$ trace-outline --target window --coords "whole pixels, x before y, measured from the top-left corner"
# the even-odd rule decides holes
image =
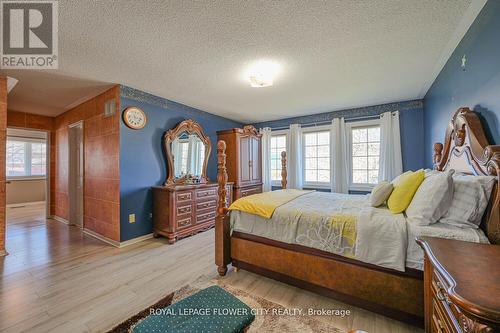
[[[317,131],[315,132],[307,132],[303,133],[304,159],[304,184],[310,186],[325,186],[330,184],[330,131]]]
[[[6,177],[45,177],[46,173],[46,145],[45,141],[31,139],[15,138],[7,138],[6,161]]]
[[[286,150],[286,144],[287,138],[286,134],[281,134],[279,135],[275,135],[271,136],[271,150],[270,154],[271,170],[271,181],[277,183],[281,181],[281,173],[282,169],[281,158],[281,152]]]
[[[350,177],[351,183],[351,188],[368,188],[378,183],[380,152],[380,126],[375,122],[365,122],[365,125],[353,124],[350,126],[351,130],[351,135],[350,139],[351,143],[351,173]]]

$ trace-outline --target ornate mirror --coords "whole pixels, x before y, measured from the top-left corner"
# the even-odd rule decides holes
[[[175,184],[190,184],[205,183],[209,180],[206,175],[207,164],[211,149],[211,143],[200,125],[194,121],[189,119],[181,122],[174,128],[164,133],[163,141],[164,147],[167,157],[168,174],[164,185]]]

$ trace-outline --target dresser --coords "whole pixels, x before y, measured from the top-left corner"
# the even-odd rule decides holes
[[[425,318],[425,332],[439,333],[443,332],[486,333],[500,332],[500,245],[481,244],[429,237],[422,237],[416,240],[425,252],[424,280]]]
[[[186,185],[172,185],[152,187],[153,195],[153,233],[156,238],[161,235],[167,237],[169,243],[173,244],[179,239],[213,227],[215,223],[218,195],[218,183],[206,183],[208,184]],[[228,207],[232,201],[232,183],[226,186],[227,193],[226,204]]]
[[[248,125],[241,128],[235,128],[216,132],[218,135],[218,140],[224,140],[226,143],[226,164],[228,176],[228,181],[234,182],[233,197],[233,201],[245,196],[262,192],[262,164],[261,159],[262,157],[261,136],[253,126]]]

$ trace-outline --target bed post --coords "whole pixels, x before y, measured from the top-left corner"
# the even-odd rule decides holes
[[[287,180],[286,157],[286,151],[282,151],[281,154],[281,160],[282,168],[281,175],[282,179],[281,181],[282,189],[286,189],[287,184]]]
[[[218,202],[217,215],[215,223],[215,264],[217,265],[217,269],[220,276],[224,276],[227,271],[227,265],[231,262],[230,245],[230,226],[228,212],[226,205],[226,186],[228,177],[226,167],[226,142],[220,139],[217,144],[217,155],[218,171],[217,175],[218,187]]]
[[[443,144],[438,142],[434,144],[433,164],[435,170],[439,170],[439,166],[442,158],[443,148]]]

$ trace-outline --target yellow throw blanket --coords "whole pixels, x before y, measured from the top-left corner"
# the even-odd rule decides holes
[[[313,191],[298,190],[292,189],[286,189],[256,194],[241,198],[232,203],[228,210],[237,210],[270,219],[276,209],[281,206],[300,196],[313,192]]]

